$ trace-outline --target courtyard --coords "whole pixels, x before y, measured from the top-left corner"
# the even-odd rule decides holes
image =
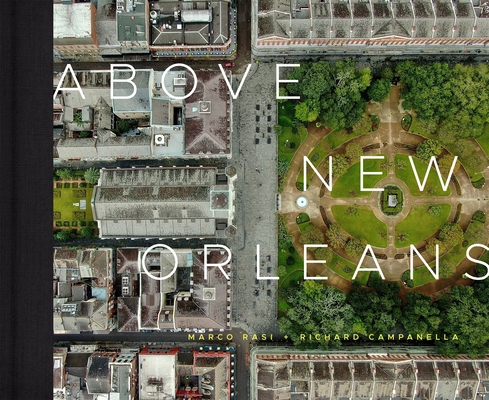
[[[450,262],[455,268],[450,275],[437,280],[429,273],[419,257],[414,257],[414,278],[409,285],[425,295],[433,295],[448,287],[465,282],[464,274],[473,269],[473,263],[465,259],[465,249],[472,243],[487,243],[487,233],[482,223],[477,235],[469,235],[470,228],[474,229],[473,215],[480,210],[487,212],[487,199],[483,190],[476,188],[471,175],[480,176],[485,173],[469,171],[463,165],[454,172],[447,189],[444,190],[435,169],[431,167],[423,189],[419,188],[409,159],[411,155],[419,178],[423,181],[429,165],[416,157],[414,149],[427,139],[422,134],[412,132],[414,124],[408,131],[402,118],[408,113],[402,108],[399,86],[393,86],[386,100],[381,103],[369,103],[367,113],[381,119],[377,130],[362,134],[353,133],[346,136],[314,123],[309,124],[306,138],[295,139],[288,131],[287,140],[300,143],[292,158],[284,180],[281,202],[280,218],[293,245],[279,250],[279,265],[287,265],[281,286],[285,287],[302,279],[304,253],[301,226],[303,218],[297,219],[300,213],[308,217],[308,223],[318,227],[327,238],[332,226],[339,226],[346,241],[355,240],[370,244],[387,281],[406,282],[405,273],[409,268],[410,244],[414,245],[426,261],[433,265],[436,258],[426,250],[428,242],[435,239],[445,225],[458,224],[465,233],[463,244],[440,249],[440,264]],[[303,158],[307,155],[323,178],[329,176],[328,157],[345,154],[346,147],[353,142],[361,147],[363,156],[379,156],[374,160],[365,160],[364,171],[378,171],[379,175],[365,175],[365,188],[388,188],[385,192],[360,190],[360,162],[353,163],[340,177],[333,175],[331,193],[310,167],[307,172],[307,190],[303,192]],[[352,284],[352,276],[361,254],[353,256],[338,245],[327,264],[309,264],[308,276],[328,277],[328,284],[348,292]],[[361,267],[375,268],[373,257],[366,257]],[[365,285],[369,272],[363,272],[356,279]],[[478,248],[471,251],[471,257],[477,258],[482,255],[482,249]],[[303,196],[305,200],[299,208],[296,200]],[[306,258],[311,259],[317,258],[312,252]],[[449,154],[449,149],[443,148],[443,154]],[[286,155],[291,158],[291,148]],[[410,290],[404,284],[402,290]],[[340,260],[341,268],[336,268]]]

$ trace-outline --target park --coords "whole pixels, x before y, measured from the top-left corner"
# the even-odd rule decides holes
[[[288,77],[299,79],[326,71],[333,77],[331,82],[315,79],[315,87],[325,91],[327,96],[306,83],[297,88],[285,86],[289,94],[308,94],[294,103],[288,100],[279,103],[279,122],[276,130],[279,137],[278,179],[281,198],[278,227],[279,258],[279,325],[283,331],[295,332],[294,325],[309,326],[313,333],[330,325],[323,316],[316,318],[311,296],[331,300],[335,318],[343,321],[327,331],[387,333],[396,327],[407,331],[409,327],[420,327],[414,305],[426,300],[426,315],[432,313],[431,322],[423,322],[424,327],[441,333],[442,309],[446,304],[438,300],[463,292],[487,291],[487,282],[475,283],[469,277],[485,277],[487,270],[483,263],[488,261],[486,215],[489,207],[485,182],[488,177],[489,124],[486,117],[474,112],[472,126],[460,127],[459,114],[453,118],[431,100],[431,105],[421,104],[420,98],[444,83],[432,78],[431,87],[422,88],[418,78],[442,70],[446,81],[461,86],[464,73],[481,74],[487,85],[489,74],[488,67],[429,65],[421,68],[406,62],[396,66],[395,71],[401,83],[390,85],[394,72],[388,68],[366,84],[368,72],[364,70],[348,70],[347,62],[323,65],[319,62],[291,72]],[[390,304],[374,318],[362,305],[370,296],[376,302],[390,297]],[[467,94],[454,87],[446,99],[439,95],[445,106],[453,100],[452,112],[456,111]],[[350,98],[333,86],[339,76],[345,86],[358,89]],[[304,320],[296,317],[297,308],[311,308],[311,317]],[[307,281],[302,277],[306,260],[322,260],[326,262],[307,262]],[[429,271],[435,267],[438,255],[439,278]],[[480,101],[482,110],[489,106],[486,101]],[[314,248],[304,244],[329,245]],[[458,333],[444,327],[443,333]],[[460,113],[470,113],[466,106]]]

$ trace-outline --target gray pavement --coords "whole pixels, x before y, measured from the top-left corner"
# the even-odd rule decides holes
[[[275,67],[270,64],[254,64],[234,105],[234,119],[235,125],[233,141],[233,157],[229,164],[237,167],[238,177],[236,184],[236,225],[238,229],[236,237],[229,242],[235,258],[233,324],[240,327],[251,334],[271,334],[278,333],[276,322],[277,316],[277,280],[258,280],[256,272],[256,246],[260,244],[260,255],[258,259],[261,277],[276,276],[277,264],[277,214],[276,210],[277,192],[277,142],[273,127],[277,121],[276,102],[274,97]],[[236,87],[238,82],[232,82]]]

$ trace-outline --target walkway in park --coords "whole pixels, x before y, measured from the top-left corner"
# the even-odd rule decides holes
[[[404,182],[395,177],[394,158],[396,154],[413,154],[406,149],[395,147],[395,143],[402,143],[416,146],[424,140],[422,137],[405,131],[401,128],[401,119],[405,113],[400,104],[400,90],[398,85],[391,89],[389,97],[382,103],[369,104],[368,113],[379,116],[381,123],[377,131],[353,139],[335,149],[330,155],[343,154],[346,143],[355,142],[364,147],[374,144],[379,144],[380,148],[368,151],[364,155],[375,155],[384,154],[392,165],[388,169],[387,176],[377,183],[376,187],[394,184],[400,187],[404,194],[404,204],[401,213],[393,218],[388,218],[381,213],[378,206],[378,198],[379,192],[375,191],[368,197],[352,198],[333,198],[328,190],[323,188],[324,194],[320,193],[322,184],[320,179],[315,173],[306,192],[296,188],[296,181],[302,170],[303,160],[330,131],[323,127],[317,128],[314,123],[309,125],[307,137],[295,154],[285,179],[284,189],[281,196],[281,212],[285,217],[286,227],[299,254],[304,258],[303,248],[299,243],[300,231],[295,219],[302,211],[309,215],[312,223],[326,232],[327,228],[320,211],[320,205],[324,208],[328,220],[332,223],[336,222],[331,209],[331,205],[369,206],[377,218],[387,224],[388,232],[387,237],[388,243],[386,248],[372,247],[376,254],[387,254],[388,260],[378,260],[386,279],[398,281],[405,270],[409,269],[409,256],[398,260],[394,258],[396,254],[409,254],[409,247],[395,248],[395,226],[407,216],[413,205],[426,204],[451,204],[451,211],[448,221],[455,219],[458,205],[461,204],[461,213],[458,221],[464,230],[468,225],[474,212],[486,206],[481,191],[473,187],[467,174],[462,167],[455,174],[461,189],[461,195],[458,194],[454,183],[450,181],[450,196],[413,196]],[[348,291],[352,282],[337,274],[323,264],[309,264],[308,269],[308,276],[322,275],[328,277],[329,284]],[[465,259],[458,267],[454,278],[437,280],[417,289],[426,294],[433,294],[454,283],[458,278],[471,267],[472,263]],[[308,203],[303,209],[297,206],[296,201],[299,196],[307,197]],[[323,177],[329,173],[323,161],[317,169]],[[366,257],[363,267],[375,267],[372,257]],[[470,254],[476,258],[483,252],[479,249],[474,249]],[[414,244],[419,248],[425,245],[425,241]],[[415,259],[415,266],[423,265],[419,259]],[[358,260],[352,260],[356,264]],[[410,169],[411,165],[405,167]]]

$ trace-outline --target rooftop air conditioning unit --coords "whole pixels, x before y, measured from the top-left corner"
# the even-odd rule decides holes
[[[155,134],[155,144],[158,145],[165,145],[166,141],[165,140],[165,136],[161,134],[157,134],[156,136]]]

